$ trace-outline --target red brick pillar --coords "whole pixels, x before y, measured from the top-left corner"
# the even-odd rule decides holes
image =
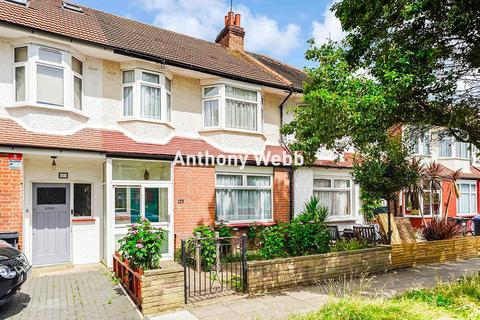
[[[192,236],[193,229],[200,225],[213,225],[215,221],[215,167],[191,166],[174,166],[174,230],[176,238],[175,247],[179,249],[181,238]]]
[[[290,168],[282,168],[274,167],[273,188],[273,217],[275,221],[280,223],[284,222],[288,222],[290,219]]]
[[[12,157],[7,154],[0,154],[0,231],[15,231],[20,233],[19,244],[20,248],[22,245],[22,223],[23,201],[23,168],[13,169],[9,167],[10,160]]]

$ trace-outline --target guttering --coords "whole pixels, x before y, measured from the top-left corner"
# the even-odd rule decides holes
[[[75,38],[61,34],[11,22],[7,21],[0,21],[0,24],[3,24],[15,27],[19,29],[25,29],[30,30],[32,34],[39,33],[43,33],[61,38],[73,43],[75,41],[94,46],[112,50],[113,53],[140,59],[176,67],[187,69],[234,80],[256,84],[277,89],[288,90],[292,90],[299,93],[303,92],[302,90],[285,85],[275,84],[264,81],[256,80],[238,76],[228,73],[214,70],[190,64],[163,58],[160,57],[139,52],[125,48],[118,47],[103,43],[87,40]]]

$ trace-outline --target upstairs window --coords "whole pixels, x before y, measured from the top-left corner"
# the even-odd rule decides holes
[[[164,74],[144,70],[136,69],[123,71],[122,75],[123,91],[123,112],[125,117],[136,117],[145,119],[171,121],[171,81]]]
[[[13,48],[14,76],[14,99],[16,103],[22,103],[30,105],[34,105],[62,107],[81,110],[83,101],[83,62],[68,52],[61,50],[36,44],[23,45]]]
[[[431,153],[430,144],[431,140],[429,131],[425,132],[422,131],[418,132],[418,130],[413,130],[409,133],[409,137],[411,149],[413,154],[416,155],[429,156]]]
[[[467,143],[456,141],[451,137],[444,137],[440,140],[439,147],[439,157],[453,157],[466,159],[470,159],[470,145]]]
[[[259,132],[262,127],[262,117],[261,96],[259,91],[240,88],[229,85],[222,85],[207,86],[203,88],[203,106],[204,128],[223,128]]]
[[[28,60],[28,49],[27,45],[22,47],[18,47],[14,49],[14,54],[15,82],[15,101],[17,102],[26,101],[26,67]]]

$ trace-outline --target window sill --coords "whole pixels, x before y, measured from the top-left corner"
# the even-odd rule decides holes
[[[266,136],[261,132],[256,131],[244,130],[240,129],[220,128],[207,128],[199,130],[200,135],[201,134],[207,134],[205,135],[212,134],[216,134],[223,133],[241,135],[245,135],[256,136],[260,137],[264,140],[266,140]]]
[[[415,219],[428,218],[428,219],[432,218],[432,215],[424,215],[423,217],[420,215],[404,215],[405,218],[411,218]]]
[[[85,113],[79,110],[57,106],[51,106],[39,104],[20,103],[14,104],[16,105],[6,107],[7,110],[33,109],[51,111],[58,113],[58,112],[68,114],[72,114],[84,118],[84,120],[88,120],[89,118]]]
[[[456,157],[438,157],[438,160],[457,160],[468,161],[472,160],[470,158]]]
[[[229,222],[225,222],[224,224],[229,227],[238,227],[236,228],[244,227],[248,227],[252,225],[262,226],[266,227],[267,226],[272,226],[277,225],[277,222],[273,221],[263,221],[253,220],[251,221],[241,221]],[[220,224],[219,223],[217,220],[216,225]]]
[[[72,222],[77,223],[96,222],[96,219],[92,217],[93,218],[87,217],[79,217],[77,218],[72,218]]]
[[[347,222],[356,221],[356,218],[351,216],[329,216],[326,221],[327,223],[336,222]]]
[[[117,121],[117,122],[121,124],[122,123],[139,122],[143,123],[158,124],[165,125],[173,129],[174,129],[174,127],[171,122],[162,120],[149,119],[133,117],[126,117],[122,119]]]

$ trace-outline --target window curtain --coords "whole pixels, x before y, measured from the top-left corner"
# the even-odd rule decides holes
[[[218,188],[216,192],[216,200],[217,220],[233,221],[262,220],[272,219],[271,199],[271,190],[253,190],[231,189],[224,189]]]
[[[350,215],[350,191],[315,191],[314,195],[318,197],[320,201],[320,203],[326,207],[332,215]]]
[[[234,100],[226,99],[226,126],[232,128],[242,129],[249,130],[257,130],[257,103],[252,103]]]
[[[20,66],[22,67],[16,67],[15,70],[15,101],[24,101],[25,99],[25,66]]]
[[[123,93],[124,105],[124,116],[132,116],[133,114],[133,87],[124,87]]]
[[[142,113],[142,117],[153,119],[161,119],[161,113],[160,92],[160,88],[153,87],[147,86],[141,86]]]
[[[463,142],[455,142],[456,148],[456,157],[465,158],[469,158],[469,155],[468,144]]]
[[[209,101],[204,101],[204,126],[207,127],[214,127],[219,126],[219,107],[218,109],[219,104],[218,100],[207,100]]]
[[[257,92],[255,91],[241,89],[228,86],[226,86],[226,96],[229,98],[244,100],[255,102],[257,102]]]
[[[439,144],[440,150],[440,157],[451,157],[452,155],[452,139],[447,137],[446,137],[442,139]]]

